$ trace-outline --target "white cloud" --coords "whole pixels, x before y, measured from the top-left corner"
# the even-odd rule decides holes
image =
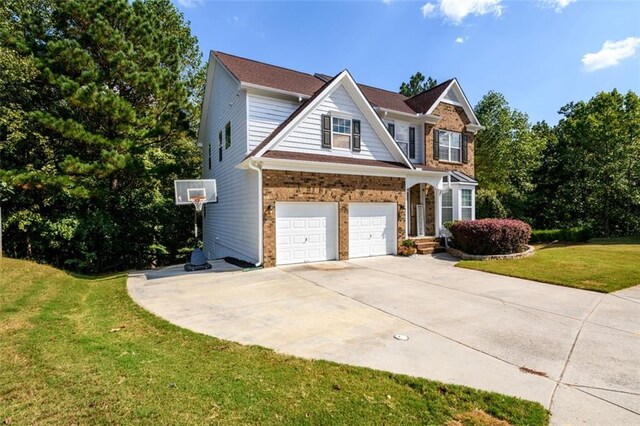
[[[427,3],[421,8],[422,13],[424,17],[433,16],[438,13],[450,21],[457,25],[461,23],[468,15],[480,15],[491,14],[498,16],[502,15],[504,8],[501,3],[502,0],[439,0],[439,4]]]
[[[479,15],[492,14],[496,16],[502,15],[504,9],[501,4],[501,0],[440,0],[440,11],[442,15],[456,24],[460,24],[464,19],[466,17],[470,15]]]
[[[203,6],[204,0],[176,0],[176,1],[179,5],[184,7],[187,8],[194,8],[199,6]]]
[[[553,7],[556,13],[561,13],[563,9],[570,5],[571,4],[578,0],[538,0],[538,3],[543,7]]]
[[[467,36],[465,37],[458,37],[455,39],[455,43],[457,44],[461,44],[465,43],[468,39],[469,37]]]
[[[623,59],[630,58],[636,54],[636,50],[640,45],[640,37],[630,37],[619,41],[605,41],[600,51],[593,53],[588,53],[583,56],[582,62],[587,71],[593,71],[618,65]]]
[[[431,3],[425,3],[421,8],[422,14],[425,18],[434,14],[436,8],[435,4]]]

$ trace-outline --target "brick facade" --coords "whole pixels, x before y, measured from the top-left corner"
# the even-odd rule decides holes
[[[305,172],[270,170],[263,170],[263,242],[264,254],[263,263],[265,267],[276,266],[276,202],[299,202],[303,201],[314,202],[338,202],[338,254],[341,261],[349,258],[349,202],[390,202],[397,203],[397,227],[398,247],[405,236],[406,223],[405,218],[405,183],[404,178],[332,174]]]
[[[459,171],[471,177],[474,177],[474,137],[473,133],[467,132],[464,127],[471,122],[462,107],[452,105],[447,103],[441,102],[435,109],[433,114],[443,118],[435,125],[425,124],[425,151],[427,160],[426,165],[439,169]],[[451,163],[444,161],[439,161],[434,159],[433,150],[433,128],[444,130],[448,130],[456,132],[463,133],[468,136],[468,163]]]

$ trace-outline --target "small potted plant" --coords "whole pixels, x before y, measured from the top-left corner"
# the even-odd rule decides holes
[[[404,256],[410,256],[416,254],[417,252],[415,241],[411,239],[407,239],[402,241],[401,247],[400,254]]]

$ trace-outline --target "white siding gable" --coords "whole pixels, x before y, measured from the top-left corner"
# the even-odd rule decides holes
[[[312,111],[308,114],[306,118],[272,149],[276,150],[325,155],[331,155],[367,159],[373,159],[381,161],[396,161],[383,142],[373,129],[346,89],[340,84]],[[321,148],[321,115],[333,113],[361,121],[361,152],[336,149]]]
[[[248,134],[249,142],[247,152],[251,151],[267,137],[299,107],[300,103],[274,98],[270,98],[252,94],[247,94],[248,128]]]
[[[448,101],[453,103],[456,104],[461,104],[460,100],[459,99],[456,95],[453,90],[449,89],[443,98],[444,101]]]
[[[218,195],[218,202],[205,205],[206,212],[203,216],[203,238],[205,254],[210,258],[233,257],[252,262],[258,262],[258,182],[257,173],[251,170],[239,169],[235,167],[246,156],[247,138],[247,108],[245,91],[240,90],[238,82],[229,73],[226,69],[214,60],[209,66],[215,66],[203,138],[203,178],[216,179]],[[228,149],[224,147],[224,137],[225,125],[231,122],[231,145]],[[219,161],[218,134],[223,131],[223,158]],[[211,145],[211,170],[208,164],[208,155],[209,145]]]

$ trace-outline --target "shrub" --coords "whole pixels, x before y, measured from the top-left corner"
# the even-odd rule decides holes
[[[544,230],[533,230],[530,241],[532,243],[546,243],[554,241],[577,242],[586,242],[592,237],[592,233],[588,228],[578,227],[573,227],[575,228]]]
[[[451,232],[451,228],[455,221],[446,221],[443,223],[443,227],[449,231],[450,232]]]
[[[451,229],[455,246],[461,250],[469,254],[480,255],[490,255],[516,253],[521,251],[530,239],[531,233],[531,227],[527,224],[519,220],[503,219],[483,219],[479,220],[454,222]]]
[[[402,241],[402,246],[405,247],[415,247],[415,241],[412,239],[406,239]]]
[[[481,219],[484,218],[507,218],[507,212],[499,198],[495,190],[481,189],[476,190],[476,217]]]

